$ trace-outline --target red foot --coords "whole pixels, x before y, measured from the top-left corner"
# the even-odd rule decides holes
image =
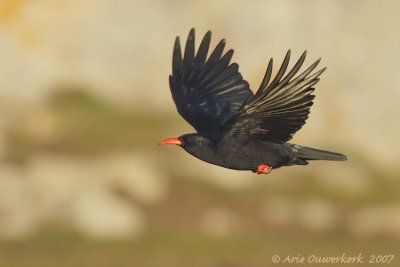
[[[264,164],[266,165],[259,165],[257,168],[256,173],[259,174],[267,174],[271,171],[272,167],[269,167],[271,166]]]

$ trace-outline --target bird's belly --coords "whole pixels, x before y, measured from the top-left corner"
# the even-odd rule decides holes
[[[218,151],[216,153],[216,161],[211,163],[227,168],[231,169],[240,170],[256,170],[257,166],[265,164],[269,165],[273,168],[277,168],[286,165],[290,162],[290,158],[288,154],[287,156],[286,150],[282,149],[279,144],[263,144],[259,145],[250,145]]]

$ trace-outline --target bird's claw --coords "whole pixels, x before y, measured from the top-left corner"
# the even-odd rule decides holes
[[[261,165],[257,166],[256,173],[259,174],[266,174],[270,173],[270,172],[272,169],[273,168],[268,165],[264,164],[265,165]]]

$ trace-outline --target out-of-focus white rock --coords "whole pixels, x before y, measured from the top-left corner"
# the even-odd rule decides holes
[[[368,192],[371,187],[371,180],[370,175],[367,170],[360,165],[353,164],[349,164],[346,162],[326,162],[319,166],[311,166],[307,171],[315,178],[318,183],[318,185],[329,190],[333,192],[340,192],[344,194],[353,195],[361,195]],[[330,168],[329,163],[331,166]]]
[[[104,186],[104,179],[102,178],[101,171],[96,169],[94,163],[87,159],[74,159],[70,157],[55,157],[51,155],[42,154],[38,155],[29,162],[26,168],[27,178],[30,188],[36,199],[36,207],[48,221],[63,222],[68,216],[73,204],[77,201],[78,196],[91,190],[95,187]]]
[[[370,207],[366,207],[362,208],[355,212],[350,216],[348,225],[351,233],[358,237],[375,237],[373,236],[383,235],[387,237],[398,239],[400,240],[400,204],[385,204],[387,205],[382,205]]]
[[[113,188],[108,182],[106,166],[95,159],[66,157],[43,154],[38,154],[24,166],[20,165],[3,164],[0,169],[0,238],[19,239],[35,233],[41,226],[50,225],[61,225],[68,228],[75,228],[83,234],[92,238],[105,240],[112,239],[127,239],[136,237],[145,229],[145,221],[143,215],[131,201],[116,194]]]
[[[203,231],[207,234],[212,236],[223,237],[233,235],[240,229],[240,219],[238,215],[228,208],[219,206],[214,206],[216,207],[211,207],[206,210],[202,215],[200,222],[200,226]]]
[[[334,205],[324,200],[320,199],[308,199],[300,203],[296,209],[296,214],[297,220],[303,228],[309,231],[316,232],[325,232],[334,229],[338,221],[338,213]]]
[[[48,155],[42,155],[36,157],[29,165],[28,169],[30,176],[31,186],[37,200],[37,208],[48,221],[65,224],[67,221],[67,226],[74,226],[83,234],[98,239],[125,239],[137,236],[144,228],[144,220],[142,216],[135,206],[127,200],[121,199],[118,195],[114,193],[107,182],[107,169],[104,164],[99,164],[98,160],[82,158],[78,159],[74,159],[70,157],[59,157],[55,158]]]
[[[104,174],[111,187],[141,201],[148,203],[154,203],[160,201],[167,194],[167,182],[162,171],[158,170],[154,164],[151,163],[155,161],[150,156],[143,152],[143,153],[112,155],[101,160],[102,167],[104,168]]]
[[[338,215],[334,206],[326,201],[319,199],[312,199],[297,201],[288,198],[280,197],[272,197],[265,202],[261,211],[264,219],[267,224],[273,227],[288,227],[297,225],[308,231],[315,232],[323,232],[328,231],[334,228],[338,220]]]
[[[42,221],[41,213],[37,211],[35,199],[25,177],[23,172],[16,166],[2,164],[0,167],[0,238],[15,240],[23,239],[28,237],[36,232]]]
[[[296,210],[295,205],[293,201],[287,198],[279,197],[272,197],[266,201],[263,206],[261,213],[266,223],[274,227],[287,227],[295,222],[295,216]]]
[[[89,191],[85,194],[81,194],[76,201],[72,213],[72,220],[74,225],[82,234],[94,239],[105,240],[113,240],[130,239],[136,237],[143,232],[145,224],[142,216],[136,207],[131,204],[117,198],[108,191],[99,189]]]

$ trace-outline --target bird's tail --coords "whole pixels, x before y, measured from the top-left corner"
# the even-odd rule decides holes
[[[297,146],[298,150],[297,151],[297,158],[299,158],[303,160],[325,160],[338,161],[342,161],[347,160],[347,157],[341,153],[333,152],[322,150],[306,147],[301,146]]]

